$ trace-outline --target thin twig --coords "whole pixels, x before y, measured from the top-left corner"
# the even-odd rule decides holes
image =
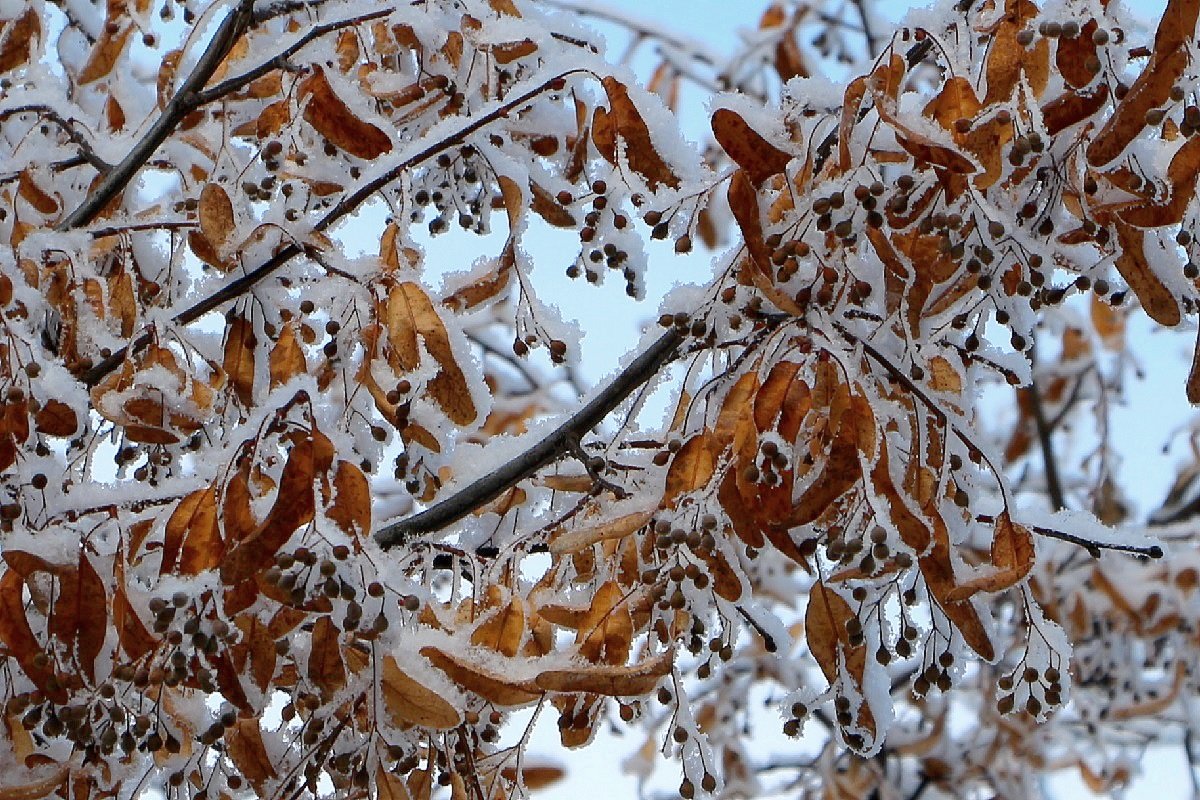
[[[1052,438],[1053,430],[1049,425],[1035,377],[1026,390],[1029,393],[1042,455],[1048,494],[1055,511],[1066,509],[1065,498],[1058,470],[1057,460],[1054,452]],[[1036,365],[1036,355],[1033,351],[1030,358]]]
[[[263,63],[237,76],[225,80],[196,94],[195,105],[201,106],[233,93],[275,70],[288,68],[288,59],[316,39],[337,30],[388,16],[392,11],[391,7],[383,10],[360,15],[349,19],[335,21],[312,27],[302,36],[282,51]]]
[[[144,164],[190,112],[196,108],[195,98],[214,73],[251,21],[253,0],[237,0],[237,4],[219,25],[213,37],[193,69],[147,132],[134,146],[126,157],[106,174],[100,183],[76,209],[56,226],[56,230],[63,232],[84,226],[93,220],[107,204],[127,186]]]
[[[1030,530],[1040,535],[1068,542],[1083,547],[1095,558],[1099,558],[1104,550],[1130,553],[1135,555],[1157,559],[1165,555],[1160,545],[1135,545],[1116,543],[1099,542],[1062,531],[1039,525],[1026,525]],[[975,516],[975,521],[986,524],[995,523],[995,516],[983,514]]]
[[[528,449],[493,472],[482,477],[421,513],[382,528],[375,536],[377,543],[385,549],[401,544],[413,535],[442,529],[495,498],[522,480],[566,453],[572,440],[577,440],[597,425],[636,389],[652,377],[671,358],[683,338],[672,328],[633,360],[616,378],[581,409]]]

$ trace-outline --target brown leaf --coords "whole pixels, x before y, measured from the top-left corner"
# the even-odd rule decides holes
[[[224,555],[226,545],[219,530],[215,487],[211,487],[200,494],[197,506],[187,526],[187,532],[181,553],[178,571],[185,575],[192,575],[212,569],[219,565]]]
[[[552,535],[549,545],[550,552],[556,554],[573,553],[602,541],[624,538],[645,526],[654,515],[653,509],[630,514],[596,525],[558,531]]]
[[[477,413],[466,379],[455,358],[445,326],[425,291],[414,282],[400,282],[393,286],[388,294],[386,313],[389,343],[403,370],[412,371],[419,363],[418,336],[423,340],[425,348],[440,366],[438,373],[427,384],[427,390],[450,419],[459,425],[468,425],[476,419]]]
[[[33,54],[34,40],[41,37],[42,31],[38,11],[33,7],[28,7],[22,14],[9,22],[0,41],[0,73],[9,71],[27,63]]]
[[[308,678],[320,689],[322,698],[327,701],[346,684],[346,672],[340,645],[340,632],[329,616],[325,615],[318,618],[313,628],[310,653],[308,661]]]
[[[673,188],[679,187],[679,179],[663,159],[653,144],[648,126],[630,97],[626,85],[611,76],[606,76],[602,81],[611,106],[610,116],[615,127],[615,134],[625,140],[625,155],[631,167],[645,178],[650,189],[655,191],[660,183]],[[613,147],[614,158],[610,158],[602,151],[611,163],[615,163],[615,147]],[[597,109],[596,118],[601,117],[601,109]]]
[[[44,216],[51,217],[57,214],[61,208],[61,203],[56,197],[48,193],[37,184],[29,169],[21,170],[18,185],[18,194],[24,199],[37,211]]]
[[[107,76],[115,66],[133,29],[133,24],[123,10],[117,19],[111,17],[103,28],[100,36],[93,47],[88,59],[78,77],[79,84],[86,84]]]
[[[312,520],[315,512],[313,485],[314,476],[328,470],[332,464],[332,448],[323,435],[314,430],[312,438],[303,439],[291,449],[280,479],[276,500],[263,523],[250,535],[233,547],[221,564],[221,576],[226,585],[233,586],[248,578],[259,570],[265,568],[294,531]],[[318,437],[324,441],[319,451],[315,441]]]
[[[207,183],[200,193],[198,213],[200,230],[204,237],[211,243],[218,253],[223,254],[235,227],[235,219],[232,203],[225,189],[217,183]]]
[[[399,726],[414,725],[442,730],[452,729],[460,724],[461,717],[457,709],[438,693],[420,683],[402,670],[393,656],[387,655],[383,657],[381,676],[381,692],[386,707],[394,723]]]
[[[252,323],[245,316],[237,315],[228,324],[225,338],[222,367],[242,404],[248,407],[253,404],[253,388],[255,376],[255,360],[257,339],[254,333]]]
[[[413,800],[407,785],[402,778],[386,768],[381,758],[376,768],[375,783],[377,800]]]
[[[269,796],[266,782],[277,777],[276,771],[263,743],[258,717],[237,719],[233,726],[226,728],[224,737],[227,753],[237,769],[249,782],[259,797]]]
[[[1146,126],[1146,113],[1164,104],[1189,63],[1189,44],[1194,38],[1200,7],[1200,0],[1168,0],[1157,30],[1153,49],[1149,61],[1129,89],[1105,124],[1092,140],[1087,149],[1088,162],[1094,167],[1101,167],[1116,159]]]
[[[36,429],[39,433],[59,437],[68,437],[73,435],[78,428],[78,419],[73,409],[63,402],[52,399],[42,404],[34,418]]]
[[[838,660],[840,656],[848,671],[861,680],[865,666],[866,649],[864,644],[856,647],[850,644],[846,623],[856,616],[848,603],[837,593],[825,586],[824,582],[818,582],[811,588],[805,618],[805,630],[809,649],[830,684],[836,681],[838,673]]]
[[[101,651],[109,628],[108,619],[108,599],[105,585],[85,552],[81,549],[77,568],[74,572],[78,585],[76,593],[79,605],[77,616],[78,628],[75,638],[76,653],[79,662],[90,679],[95,681],[95,662]]]
[[[352,539],[357,539],[370,533],[371,527],[371,498],[369,482],[360,468],[351,462],[339,460],[334,479],[335,492],[332,503],[324,513]]]
[[[717,141],[734,162],[742,168],[755,186],[761,185],[766,179],[784,172],[791,159],[790,155],[778,149],[759,134],[734,110],[722,108],[713,113],[711,126]]]
[[[1146,258],[1144,247],[1144,233],[1119,219],[1114,220],[1120,246],[1115,265],[1122,276],[1137,296],[1148,315],[1161,325],[1172,327],[1179,324],[1182,317],[1176,298],[1155,273]]]
[[[677,501],[681,496],[705,487],[715,472],[716,456],[712,434],[708,431],[701,431],[688,439],[674,456],[666,476],[666,485],[662,503],[664,508],[674,508]]]
[[[1024,527],[1013,522],[1006,511],[997,516],[991,549],[991,564],[993,571],[965,582],[946,594],[947,601],[956,602],[970,597],[979,592],[1000,592],[1022,581],[1031,570],[1034,562],[1034,544],[1032,534]]]
[[[667,650],[639,664],[628,666],[584,666],[570,670],[552,670],[539,673],[535,680],[536,686],[546,691],[576,693],[589,693],[613,697],[638,696],[647,694],[656,688],[662,677],[670,673],[674,662],[674,651]]]
[[[296,376],[306,374],[308,367],[304,353],[296,337],[293,325],[289,322],[285,324],[269,356],[269,364],[270,386],[273,389],[286,383]]]
[[[526,615],[524,601],[515,594],[507,604],[478,626],[472,634],[470,643],[492,649],[506,656],[513,657],[518,653],[526,630]]]
[[[212,560],[210,566],[220,562],[220,554],[214,559],[204,549],[221,540],[217,529],[215,489],[211,487],[191,492],[181,500],[167,520],[161,554],[160,576],[174,572],[185,541],[196,531],[197,543],[190,552],[188,565],[191,569]],[[196,574],[197,570],[186,574]]]
[[[535,791],[553,784],[562,779],[566,773],[561,767],[545,764],[533,764],[525,763],[520,774],[521,784],[528,790]],[[515,767],[505,767],[502,771],[503,778],[510,781],[517,781],[518,775]]]
[[[428,646],[421,649],[420,653],[426,657],[460,686],[499,706],[507,707],[525,705],[538,699],[542,692],[530,681],[514,681],[503,675],[494,673],[477,663],[446,652],[436,647]]]
[[[361,120],[337,95],[320,66],[314,66],[312,74],[301,82],[298,92],[299,102],[305,103],[304,118],[315,129],[335,146],[359,158],[372,160],[392,150],[391,140],[384,131],[372,124]]]
[[[0,787],[0,800],[39,800],[58,790],[66,796],[65,784],[70,774],[69,766],[65,765],[60,765],[46,774],[43,778],[24,783]]]
[[[995,650],[974,607],[969,600],[953,601],[949,598],[956,586],[948,533],[945,522],[933,511],[933,545],[929,552],[919,558],[919,566],[930,592],[942,611],[960,632],[968,645],[987,662],[995,659]]]
[[[17,571],[8,568],[0,579],[0,640],[16,658],[26,676],[54,702],[61,703],[66,701],[66,692],[56,680],[51,690],[50,678],[54,676],[50,664],[44,664],[34,657],[43,651],[28,622],[23,599],[24,581]]]
[[[819,518],[832,503],[859,483],[863,475],[853,428],[848,426],[839,431],[831,446],[819,476],[810,483],[796,502],[788,522],[788,527],[808,524]]]

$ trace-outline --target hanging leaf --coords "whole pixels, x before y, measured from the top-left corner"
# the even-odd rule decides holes
[[[648,126],[630,97],[627,86],[611,76],[605,76],[602,80],[612,111],[596,110],[593,133],[610,125],[613,133],[625,142],[625,154],[631,168],[645,178],[649,187],[654,191],[662,183],[673,189],[679,187],[679,180],[654,146]],[[601,146],[598,141],[598,147],[608,160],[615,164],[615,147],[609,145]]]
[[[648,694],[656,688],[663,677],[670,673],[674,663],[674,651],[665,651],[639,664],[628,666],[584,666],[570,670],[552,670],[539,673],[535,680],[536,685],[544,691],[589,693],[612,697],[634,697]]]
[[[420,653],[426,657],[456,683],[462,687],[499,706],[506,707],[525,705],[538,699],[541,694],[537,686],[527,681],[517,681],[500,674],[494,673],[476,662],[467,660],[432,646],[421,648]]]
[[[441,730],[447,730],[457,727],[461,722],[461,716],[455,707],[439,694],[420,683],[403,671],[393,656],[385,655],[382,662],[381,689],[384,703],[395,724],[399,726],[416,725]]]
[[[300,83],[297,94],[299,102],[304,106],[304,119],[335,146],[361,159],[372,160],[392,150],[391,140],[386,133],[374,125],[362,120],[338,97],[321,67],[314,65],[312,73]]]
[[[759,134],[735,111],[722,107],[713,113],[711,124],[712,130],[718,142],[734,162],[742,168],[755,186],[759,186],[770,177],[783,173],[791,159],[790,155],[778,149]]]
[[[339,630],[333,623],[329,616],[325,615],[318,618],[313,628],[307,673],[310,680],[320,689],[322,698],[327,701],[346,684],[346,670],[341,651]]]
[[[304,353],[296,337],[293,324],[289,322],[284,325],[274,346],[269,356],[269,364],[270,386],[273,389],[286,383],[296,376],[306,374],[308,368]]]
[[[666,486],[662,502],[663,508],[674,508],[677,502],[682,496],[706,486],[714,473],[716,464],[716,455],[713,450],[712,434],[707,431],[702,431],[689,438],[676,453],[673,458],[666,477]]]

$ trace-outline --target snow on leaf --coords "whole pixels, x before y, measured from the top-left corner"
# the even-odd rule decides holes
[[[305,103],[304,119],[335,146],[359,158],[372,160],[392,150],[391,140],[386,133],[374,125],[359,118],[335,92],[321,67],[314,66],[312,74],[301,82],[297,94],[301,103]]]

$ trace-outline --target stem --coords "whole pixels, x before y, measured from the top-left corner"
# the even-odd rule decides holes
[[[1065,498],[1058,472],[1057,460],[1053,448],[1052,436],[1053,430],[1047,420],[1036,380],[1032,380],[1028,389],[1037,429],[1038,437],[1042,454],[1048,494],[1055,510],[1062,510],[1066,508]]]
[[[678,332],[670,330],[639,355],[607,386],[581,409],[523,453],[426,510],[408,518],[384,527],[376,533],[375,539],[382,548],[387,549],[402,544],[412,536],[444,528],[497,497],[517,483],[568,452],[571,442],[577,440],[597,425],[636,389],[648,380],[672,357],[682,338]]]

